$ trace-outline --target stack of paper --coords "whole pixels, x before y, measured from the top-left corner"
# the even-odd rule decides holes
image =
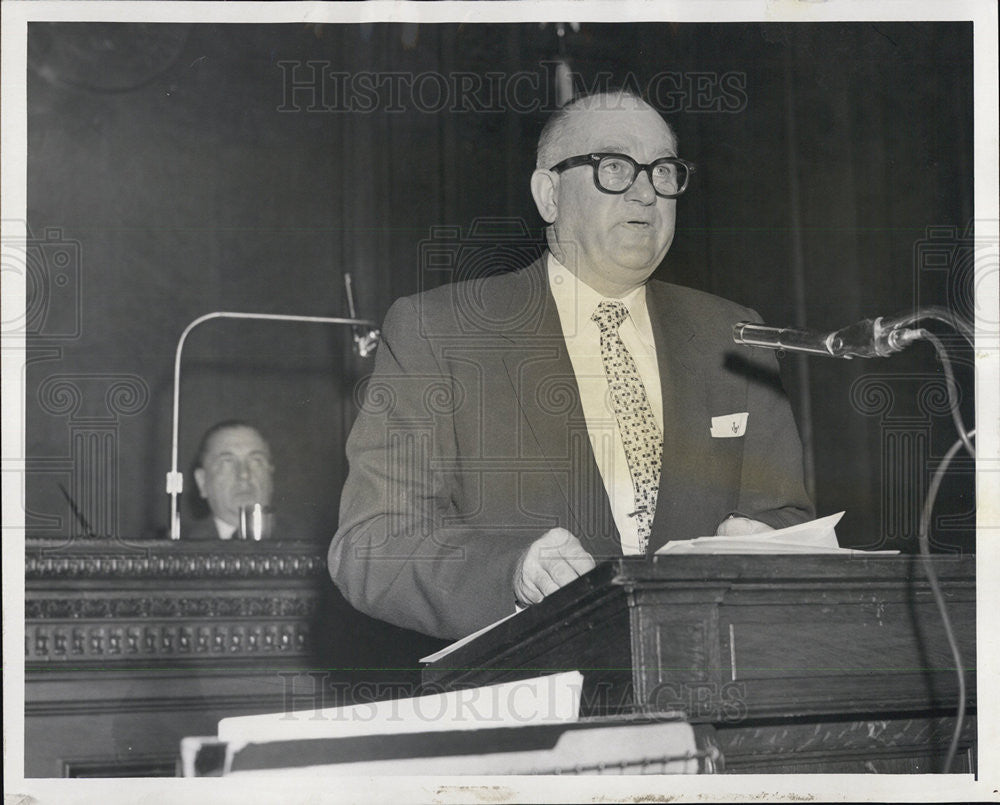
[[[687,540],[669,541],[655,553],[659,554],[751,554],[756,553],[779,554],[895,554],[899,551],[863,551],[840,548],[834,528],[845,512],[835,514],[787,528],[740,536],[708,536]]]
[[[184,776],[304,777],[467,774],[654,773],[694,773],[714,767],[714,754],[701,750],[694,728],[678,713],[658,713],[656,718],[629,717],[598,719],[586,723],[578,720],[583,678],[579,670],[488,686],[335,708],[222,719],[216,737],[187,737],[180,744]]]
[[[487,728],[528,723],[538,724],[574,722],[578,717],[583,678],[577,670],[489,686],[331,708],[228,718],[221,720],[218,729],[218,740],[240,744],[251,742],[408,733]]]

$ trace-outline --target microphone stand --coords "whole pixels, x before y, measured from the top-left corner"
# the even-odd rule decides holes
[[[354,318],[326,317],[296,315],[216,311],[199,317],[190,322],[181,334],[176,348],[173,379],[171,469],[166,476],[166,491],[170,498],[170,540],[180,540],[180,520],[178,508],[178,496],[183,492],[183,474],[178,469],[180,376],[183,347],[190,332],[204,322],[216,319],[239,319],[343,325],[351,327],[356,350],[363,358],[371,354],[377,344],[379,332],[372,321]],[[353,299],[350,306],[353,314]]]
[[[943,764],[943,772],[948,773],[956,756],[966,712],[966,688],[963,661],[930,553],[930,533],[933,508],[945,472],[956,454],[963,448],[975,460],[976,452],[972,439],[976,432],[966,428],[958,408],[957,387],[950,359],[944,344],[938,337],[924,328],[905,329],[922,320],[933,319],[947,324],[974,349],[974,324],[940,306],[925,306],[911,313],[901,314],[887,319],[866,320],[818,339],[811,332],[760,327],[748,322],[741,322],[733,327],[733,342],[750,347],[760,347],[841,358],[864,357],[887,357],[918,340],[926,340],[933,346],[945,374],[945,385],[958,438],[949,449],[933,474],[921,513],[918,529],[918,543],[924,568],[942,623],[951,654],[957,679],[958,695],[954,728]]]

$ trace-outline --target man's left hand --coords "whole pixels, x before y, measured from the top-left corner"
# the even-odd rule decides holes
[[[595,567],[595,560],[574,535],[565,529],[557,527],[549,530],[529,546],[519,560],[513,581],[515,600],[519,606],[526,606],[540,602],[544,598]]]
[[[743,536],[761,533],[774,530],[772,527],[763,522],[743,517],[730,517],[720,523],[716,531],[716,536]]]

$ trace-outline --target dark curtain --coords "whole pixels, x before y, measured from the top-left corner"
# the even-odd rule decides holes
[[[835,329],[863,318],[939,303],[972,314],[972,23],[680,24],[586,24],[559,37],[553,24],[464,25],[127,25],[35,23],[29,25],[28,209],[29,243],[26,518],[29,536],[82,534],[62,487],[96,534],[131,537],[162,534],[166,525],[174,347],[187,322],[213,309],[346,316],[343,273],[352,273],[358,314],[379,320],[396,297],[538,253],[541,226],[528,191],[535,139],[555,99],[556,59],[567,60],[577,89],[623,84],[645,92],[679,132],[682,156],[699,163],[694,185],[679,204],[677,237],[659,275],[755,306],[768,323]],[[201,432],[214,421],[238,416],[256,421],[274,442],[278,503],[324,542],[336,526],[339,489],[345,474],[344,442],[355,412],[356,387],[372,364],[354,354],[348,330],[309,325],[212,322],[193,332],[184,355],[179,466],[188,468]],[[954,437],[938,364],[929,346],[919,345],[890,360],[870,362],[783,358],[783,372],[807,447],[807,473],[820,513],[849,512],[839,531],[844,544],[914,550],[916,515],[932,472]],[[973,463],[962,458],[945,483],[934,532],[939,550],[973,548]],[[963,413],[972,421],[973,385],[969,350],[956,349]]]

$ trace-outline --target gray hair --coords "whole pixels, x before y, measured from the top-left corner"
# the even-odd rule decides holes
[[[544,126],[539,136],[536,152],[536,168],[549,169],[556,160],[557,145],[567,132],[571,123],[572,113],[581,109],[600,108],[604,104],[599,99],[604,98],[609,100],[608,109],[617,106],[624,98],[632,99],[653,109],[639,94],[626,88],[608,89],[582,94],[574,97],[553,113]],[[670,133],[675,149],[677,145],[677,137],[672,127],[664,120]]]

